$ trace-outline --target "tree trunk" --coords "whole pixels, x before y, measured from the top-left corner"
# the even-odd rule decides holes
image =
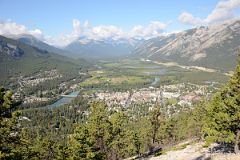
[[[234,150],[235,153],[238,154],[240,153],[239,148],[239,141],[240,131],[238,128],[236,135],[235,143]]]
[[[153,146],[155,143],[156,135],[156,131],[155,128],[153,132],[152,142]]]

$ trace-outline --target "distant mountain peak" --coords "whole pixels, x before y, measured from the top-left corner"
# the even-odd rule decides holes
[[[89,39],[86,37],[79,37],[77,40],[71,43],[67,46],[63,49],[65,49],[71,52],[76,53],[81,57],[88,58],[112,58],[121,56],[130,55],[131,53],[134,49],[142,40],[121,38],[116,40],[116,39],[111,38],[99,39],[97,40]]]

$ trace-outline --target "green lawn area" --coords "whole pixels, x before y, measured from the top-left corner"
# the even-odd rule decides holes
[[[81,87],[83,87],[96,84],[106,84],[113,85],[130,84],[143,83],[147,81],[144,77],[132,76],[124,76],[126,75],[118,76],[111,76],[104,75],[100,76],[94,76],[90,78],[85,80],[85,81],[80,84]]]
[[[163,84],[184,83],[188,82],[198,84],[203,83],[206,81],[213,81],[223,83],[225,82],[230,78],[220,73],[212,73],[195,70],[189,70],[177,67],[176,66],[172,67],[168,67],[160,65],[155,64],[150,62],[144,62],[137,60],[118,60],[120,61],[106,62],[102,62],[99,64],[103,68],[90,71],[89,74],[92,76],[84,81],[85,82],[80,83],[80,87],[85,88],[92,88],[96,87],[99,88],[103,87],[108,88],[112,87],[121,88],[125,88],[129,87],[129,88],[138,86],[139,87],[149,87],[156,77],[160,79],[155,86]]]

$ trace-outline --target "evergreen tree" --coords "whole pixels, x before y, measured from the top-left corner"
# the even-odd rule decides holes
[[[74,154],[73,160],[74,159],[105,159],[107,158],[107,154],[109,150],[108,145],[110,142],[110,136],[109,131],[110,123],[108,119],[108,113],[107,106],[105,103],[101,102],[94,102],[90,107],[90,114],[86,124],[80,124],[80,125],[75,131],[73,138],[74,145],[72,149]]]
[[[108,107],[106,103],[102,102],[95,102],[91,105],[90,110],[90,115],[88,120],[87,123],[88,130],[91,137],[96,143],[96,144],[100,149],[102,153],[108,153],[109,151],[109,150],[108,146],[111,140],[110,138],[109,129],[110,125],[109,118]]]
[[[16,108],[16,106],[12,99],[13,92],[9,91],[4,89],[5,88],[0,88],[0,159],[21,159],[22,155],[20,150],[19,147],[21,147],[20,128],[17,126],[18,122],[19,112],[13,112]]]
[[[162,115],[160,110],[160,106],[156,106],[150,111],[149,116],[149,120],[151,124],[151,134],[152,144],[155,144],[156,140],[157,133],[159,129],[161,124],[163,121],[163,115]]]
[[[92,160],[97,159],[99,160],[104,159],[104,155],[100,150],[100,149],[96,144],[95,140],[91,136],[89,132],[89,130],[86,125],[83,124],[76,128],[76,129],[72,139],[70,142],[72,149],[72,159],[77,160]]]
[[[39,140],[36,145],[35,148],[36,154],[37,152],[36,157],[39,159],[50,160],[57,159],[58,156],[57,155],[58,153],[57,146],[56,142],[51,139],[47,137],[46,138]]]
[[[111,116],[109,120],[111,124],[110,132],[111,140],[109,146],[111,149],[111,159],[117,159],[126,157],[128,154],[128,149],[129,144],[127,136],[127,125],[128,119],[126,115],[121,111],[120,112],[116,112],[113,114]]]
[[[221,142],[230,143],[234,143],[234,147],[235,153],[239,153],[239,147],[240,125],[240,61],[239,61],[234,74],[231,78],[229,82],[220,92],[216,93],[211,102],[207,105],[206,109],[207,113],[205,125],[204,130],[206,133],[206,139],[210,142],[214,141]]]

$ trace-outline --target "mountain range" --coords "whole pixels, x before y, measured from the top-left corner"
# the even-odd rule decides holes
[[[48,55],[54,56],[55,58],[59,55],[67,56],[73,58],[97,59],[116,58],[126,56],[130,58],[143,58],[163,62],[173,62],[185,65],[192,65],[216,69],[224,71],[234,70],[233,69],[236,63],[237,52],[240,46],[240,20],[232,21],[225,23],[207,26],[202,26],[180,32],[157,37],[146,40],[142,39],[140,40],[132,38],[133,39],[112,39],[112,38],[97,40],[90,40],[85,37],[80,37],[65,47],[61,48],[55,47],[44,42],[30,35],[21,35],[13,38],[13,39],[2,37],[0,39],[5,39],[5,41],[9,41],[14,42],[15,46],[19,43],[21,47],[17,47],[18,52],[14,52],[10,53],[16,58],[22,56],[21,48],[25,52],[26,49],[41,57]],[[9,42],[8,45],[11,46]]]
[[[80,37],[76,40],[64,47],[60,48],[47,44],[47,43],[40,40],[31,35],[28,35],[24,34],[26,35],[21,35],[13,37],[12,38],[18,41],[38,48],[49,52],[56,53],[73,58],[78,58],[95,59],[99,59],[104,58],[102,59],[114,58],[123,56],[128,55],[132,54],[131,53],[134,49],[135,45],[140,43],[143,40],[131,39],[120,39],[116,40],[109,38],[110,39],[94,40],[89,40],[85,37]]]
[[[187,65],[193,65],[212,68],[226,71],[228,70],[232,70],[236,64],[236,60],[237,52],[240,46],[240,21],[231,21],[231,22],[215,25],[207,26],[203,26],[191,29],[185,31],[151,39],[147,40],[133,51],[134,56],[142,57],[153,60],[157,61],[168,62],[176,62],[180,64]]]
[[[114,58],[123,56],[128,55],[130,55],[135,45],[140,41],[135,40],[121,39],[115,40],[111,39],[95,40],[84,41],[84,39],[80,38],[79,39],[71,43],[64,48],[64,49],[69,51],[73,53],[77,53],[80,57],[87,58],[101,59],[102,58],[106,59],[107,58]]]

